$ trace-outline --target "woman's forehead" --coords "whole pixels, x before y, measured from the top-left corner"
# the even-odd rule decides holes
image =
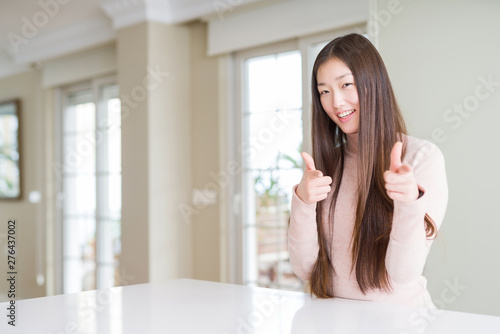
[[[337,59],[332,58],[319,66],[317,74],[318,85],[320,85],[324,80],[329,81],[338,81],[343,78],[352,76],[351,70],[341,61]]]

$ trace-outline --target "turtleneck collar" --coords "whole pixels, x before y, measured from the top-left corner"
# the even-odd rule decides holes
[[[346,150],[347,153],[357,154],[358,148],[358,133],[355,133],[351,134],[346,134],[347,137]]]

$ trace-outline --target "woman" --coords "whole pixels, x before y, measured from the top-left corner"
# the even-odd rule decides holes
[[[358,34],[350,34],[333,40],[322,49],[314,64],[312,78],[312,135],[313,157],[302,152],[307,168],[299,184],[294,186],[288,239],[291,264],[297,276],[309,282],[311,293],[321,298],[338,297],[434,307],[426,287],[427,282],[422,273],[428,252],[444,217],[448,196],[444,158],[438,147],[430,142],[407,135],[406,127],[395,98],[387,72],[380,55],[368,39]]]

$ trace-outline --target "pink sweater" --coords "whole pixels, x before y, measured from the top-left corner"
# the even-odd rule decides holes
[[[425,212],[431,217],[439,229],[444,217],[448,199],[448,191],[444,158],[442,153],[436,145],[427,141],[410,136],[405,136],[408,141],[407,153],[402,163],[412,166],[419,187],[425,191],[419,199],[409,203],[395,202],[392,228],[385,261],[390,281],[393,289],[391,294],[380,290],[369,290],[365,296],[359,288],[354,270],[350,272],[352,260],[349,244],[355,220],[356,205],[357,163],[357,134],[349,134],[347,138],[346,157],[343,179],[340,189],[334,219],[333,235],[330,235],[330,228],[325,224],[324,230],[327,235],[327,249],[332,249],[333,266],[335,270],[329,292],[337,297],[404,304],[426,307],[435,307],[427,290],[427,280],[422,274],[428,253],[433,241],[426,239],[424,220]],[[316,204],[306,204],[296,194],[297,184],[293,188],[290,226],[288,234],[288,247],[292,266],[296,275],[304,280],[308,280],[317,257],[319,248],[316,221]],[[322,214],[326,221],[327,214],[326,209]],[[326,200],[331,200],[332,190]]]

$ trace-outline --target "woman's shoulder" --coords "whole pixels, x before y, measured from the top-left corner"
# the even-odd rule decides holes
[[[403,138],[405,139],[406,143],[406,152],[404,160],[408,162],[413,166],[424,161],[429,158],[434,158],[445,159],[439,147],[434,143],[428,140],[420,138],[405,134],[403,134]]]

